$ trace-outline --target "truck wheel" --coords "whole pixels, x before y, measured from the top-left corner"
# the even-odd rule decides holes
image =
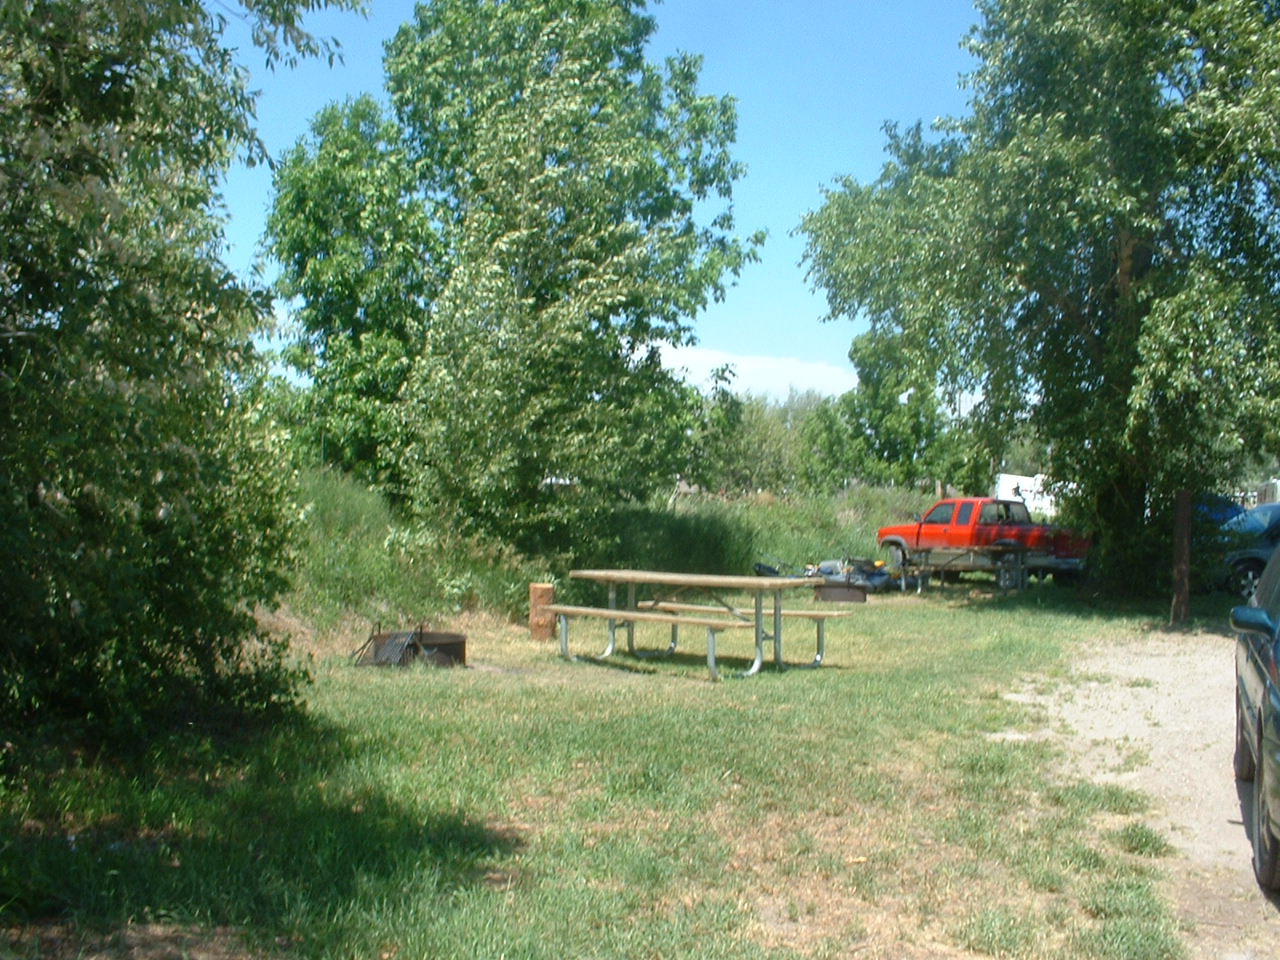
[[[903,547],[897,544],[891,544],[887,546],[888,564],[889,566],[900,569],[905,565],[906,559],[906,553]]]
[[[1255,776],[1255,761],[1248,741],[1249,735],[1244,713],[1240,701],[1238,690],[1235,697],[1235,742],[1233,758],[1233,772],[1236,780],[1244,782],[1253,780]]]

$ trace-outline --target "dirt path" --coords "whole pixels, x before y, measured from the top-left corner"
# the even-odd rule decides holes
[[[1149,822],[1177,847],[1176,859],[1164,861],[1191,960],[1280,960],[1280,907],[1263,895],[1252,877],[1249,840],[1244,827],[1249,801],[1241,798],[1232,775],[1234,655],[1233,640],[1225,635],[1154,633],[1132,643],[1096,650],[1074,668],[1078,683],[1065,685],[1048,707],[1070,743],[1076,771],[1092,779],[1129,786],[1154,798]]]

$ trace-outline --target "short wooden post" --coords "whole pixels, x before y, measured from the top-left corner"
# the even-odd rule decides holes
[[[530,583],[529,588],[529,628],[532,640],[552,641],[554,635],[555,617],[545,609],[555,602],[555,594],[554,585],[550,583]]]

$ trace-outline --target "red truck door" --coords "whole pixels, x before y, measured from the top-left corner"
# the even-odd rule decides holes
[[[994,543],[1002,537],[1001,524],[1003,517],[1003,512],[999,503],[995,501],[989,501],[982,505],[977,525],[975,529],[974,544],[978,546],[988,546]]]
[[[969,547],[974,505],[974,501],[946,501],[938,504],[924,517],[919,527],[917,545],[919,549],[939,549],[962,550]]]
[[[923,518],[919,526],[916,546],[921,549],[934,549],[943,546],[947,537],[954,514],[955,506],[954,502],[943,502],[935,505]]]
[[[951,546],[955,538],[957,505],[953,500],[937,503],[923,518],[919,526],[917,547],[921,549],[937,549]]]

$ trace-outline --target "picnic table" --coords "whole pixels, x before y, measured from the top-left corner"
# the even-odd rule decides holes
[[[754,661],[740,676],[757,675],[765,659],[765,643],[772,640],[775,665],[783,670],[783,622],[786,617],[808,619],[817,625],[817,649],[813,661],[798,666],[817,668],[825,657],[825,620],[846,614],[841,610],[784,609],[783,596],[796,589],[821,585],[822,578],[695,574],[648,570],[596,569],[571,571],[569,577],[608,585],[608,607],[569,606],[554,604],[545,608],[559,620],[561,655],[569,660],[569,621],[575,618],[595,618],[608,620],[608,643],[601,657],[609,657],[616,652],[618,625],[625,627],[628,649],[636,657],[670,655],[676,651],[681,627],[697,627],[707,631],[707,662],[712,681],[719,679],[716,651],[716,636],[725,630],[752,629],[754,638]],[[671,643],[665,651],[640,651],[635,642],[635,623],[661,623],[671,625]],[[751,597],[750,606],[738,606],[728,599],[745,593]]]

